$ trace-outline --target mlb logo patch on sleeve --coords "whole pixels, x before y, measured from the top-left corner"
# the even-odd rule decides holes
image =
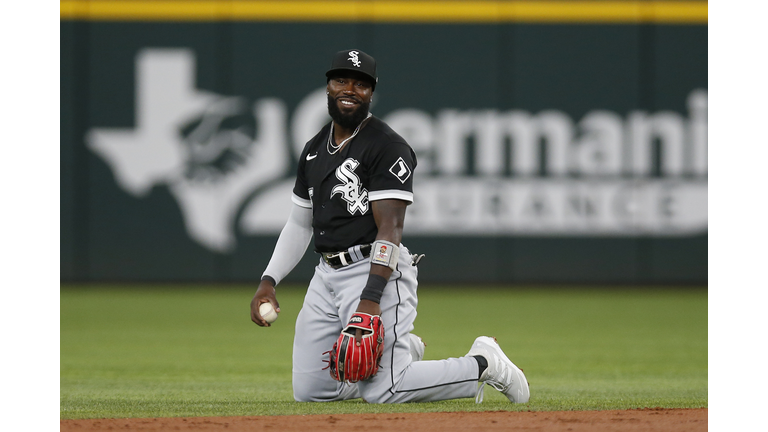
[[[404,184],[411,174],[411,170],[402,158],[401,156],[392,166],[389,171],[396,177]]]

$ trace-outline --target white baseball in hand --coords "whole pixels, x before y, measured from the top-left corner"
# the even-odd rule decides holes
[[[264,302],[259,307],[259,313],[264,320],[269,323],[273,323],[278,317],[278,314],[269,302]]]

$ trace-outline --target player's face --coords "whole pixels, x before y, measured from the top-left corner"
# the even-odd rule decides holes
[[[372,86],[370,81],[351,75],[339,75],[329,80],[327,87],[329,103],[329,111],[334,121],[338,115],[348,121],[336,122],[343,127],[348,127],[348,125],[357,121],[352,127],[353,129],[367,115],[370,104],[372,93]]]

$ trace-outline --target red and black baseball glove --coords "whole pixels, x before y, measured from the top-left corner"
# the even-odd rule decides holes
[[[376,374],[383,353],[384,327],[380,316],[358,313],[353,314],[348,324],[342,331],[338,339],[330,352],[330,374],[335,380],[343,382],[355,382],[368,379]],[[360,346],[357,346],[355,336],[357,329],[361,329],[363,333]]]

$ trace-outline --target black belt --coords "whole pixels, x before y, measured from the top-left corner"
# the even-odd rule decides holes
[[[364,245],[359,245],[351,247],[346,251],[331,253],[322,253],[323,260],[330,266],[335,269],[341,268],[360,261],[370,256],[371,248],[371,244]]]

